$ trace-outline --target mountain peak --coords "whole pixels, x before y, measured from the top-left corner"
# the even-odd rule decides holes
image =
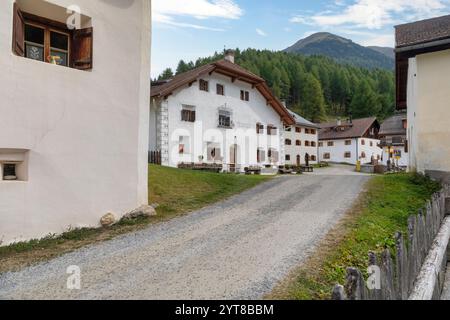
[[[360,46],[349,39],[344,38],[328,32],[318,32],[300,40],[292,46],[284,50],[284,52],[301,54],[306,55],[321,55],[330,57],[339,62],[350,64],[371,69],[375,68],[379,68],[392,70],[394,67],[394,59],[390,56],[386,54],[387,49],[383,48],[385,52],[380,52],[380,49]]]

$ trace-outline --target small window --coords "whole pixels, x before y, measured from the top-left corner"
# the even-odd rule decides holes
[[[249,101],[250,100],[250,96],[248,91],[242,90],[241,89],[240,96],[241,100],[245,101]]]
[[[325,160],[329,160],[331,157],[330,153],[324,153],[323,157],[324,157]]]
[[[290,161],[291,160],[291,156],[290,155],[286,155],[285,158],[286,161]]]
[[[202,91],[209,92],[209,82],[202,79],[200,79],[199,84],[199,89]]]
[[[183,106],[182,110],[181,111],[181,119],[182,121],[191,122],[195,122],[196,120],[196,114],[195,107],[191,106]]]
[[[301,146],[301,140],[296,140],[296,146]]]
[[[296,133],[301,133],[302,132],[301,127],[296,127]]]
[[[308,147],[310,146],[310,142],[309,141],[305,141],[305,146]]]
[[[311,143],[311,147],[316,147],[316,142],[312,141]]]
[[[277,163],[279,160],[279,154],[277,150],[272,148],[270,150],[269,148],[268,156],[272,163]]]
[[[350,140],[346,140],[345,142],[345,146],[346,145],[348,146],[352,144],[352,141]]]
[[[18,179],[17,177],[16,170],[16,164],[3,164],[3,174],[2,179],[6,181],[14,181]]]
[[[277,133],[277,129],[276,127],[272,125],[268,125],[267,128],[267,134],[270,135],[276,135]]]
[[[310,131],[310,135],[311,134],[315,135],[316,134],[316,130],[315,129],[311,129]]]
[[[370,141],[370,147],[373,147],[373,143],[374,142]]]
[[[351,158],[351,152],[345,152],[344,157],[347,158]]]
[[[257,151],[257,162],[260,163],[264,162],[265,160],[265,150],[261,148],[258,148]]]
[[[365,159],[366,157],[366,153],[364,152],[361,153],[361,158]]]
[[[285,139],[285,145],[289,145],[288,146],[292,145],[292,141],[289,139]]]
[[[306,128],[305,127],[305,132],[306,134],[310,134],[310,129]]]
[[[328,147],[333,147],[334,146],[334,142],[333,141],[329,141],[327,144]]]
[[[256,125],[256,130],[257,134],[263,134],[264,132],[264,125],[263,125],[259,123],[257,124]]]
[[[317,159],[315,155],[311,155],[311,161],[316,161]]]
[[[361,141],[361,145],[365,145],[365,140],[363,138]]]
[[[222,110],[220,110],[219,113],[219,122],[218,126],[222,128],[232,128],[231,113],[230,111]]]
[[[221,95],[224,96],[225,94],[224,90],[224,86],[220,84],[218,84],[217,83],[216,88],[217,95]]]

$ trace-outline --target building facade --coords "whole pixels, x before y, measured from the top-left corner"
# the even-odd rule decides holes
[[[150,43],[151,29],[150,1],[144,0],[126,2],[78,0],[75,8],[69,0],[5,0],[0,2],[0,119],[0,244],[4,244],[63,232],[70,228],[99,226],[100,218],[107,213],[113,213],[118,218],[137,207],[148,204],[147,161],[150,72]]]
[[[150,108],[151,118],[149,151],[161,151],[161,163],[166,166],[177,167],[181,164],[215,164],[222,165],[224,171],[234,171],[241,172],[250,167],[258,166],[262,167],[267,166],[276,167],[284,164],[284,123],[294,124],[292,116],[277,98],[273,95],[263,79],[251,73],[234,63],[234,53],[229,50],[225,59],[215,62],[176,76],[168,81],[152,86],[152,99]]]
[[[381,146],[383,150],[382,157],[382,164],[387,165],[389,164],[396,167],[407,168],[409,163],[408,146],[406,137],[407,121],[407,116],[405,112],[398,112],[398,113],[384,121],[381,125],[379,135],[381,142]]]
[[[447,121],[450,117],[450,110],[449,106],[450,96],[449,84],[450,80],[450,16],[436,18],[402,25],[396,27],[396,64],[397,86],[397,109],[402,110],[407,109],[407,136],[409,153],[409,167],[411,171],[417,171],[450,182],[450,129]]]
[[[285,149],[285,164],[295,166],[305,165],[307,157],[310,164],[318,164],[318,132],[319,126],[307,120],[295,113],[290,111],[295,121],[295,125],[284,125]]]
[[[368,118],[320,124],[319,139],[319,161],[338,163],[343,163],[355,165],[359,160],[361,164],[371,163],[374,160],[381,160],[382,150],[379,146],[380,142],[378,135],[380,126],[375,117]]]

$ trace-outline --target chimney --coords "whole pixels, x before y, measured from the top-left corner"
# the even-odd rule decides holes
[[[225,51],[225,60],[230,62],[234,64],[235,62],[235,51],[230,49],[229,49]]]

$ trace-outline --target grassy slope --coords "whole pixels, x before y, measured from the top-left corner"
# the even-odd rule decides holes
[[[397,231],[407,231],[407,218],[418,211],[426,202],[434,192],[438,191],[439,185],[419,176],[404,174],[377,176],[369,182],[366,193],[361,197],[359,202],[339,226],[335,228],[319,247],[316,254],[303,266],[297,270],[283,283],[277,288],[269,298],[286,299],[327,299],[336,283],[344,284],[346,268],[351,266],[366,270],[369,251],[379,252],[386,247],[391,247],[395,245],[394,236]]]
[[[158,203],[157,216],[149,218],[142,218],[131,221],[121,222],[109,228],[86,228],[69,231],[59,236],[51,235],[43,239],[38,239],[5,247],[0,247],[0,273],[9,270],[14,270],[33,263],[49,259],[93,243],[108,240],[116,236],[144,228],[150,224],[164,221],[179,215],[185,214],[193,210],[198,209],[241,192],[269,179],[268,177],[218,174],[175,169],[158,166],[150,165],[149,180],[149,203]]]

